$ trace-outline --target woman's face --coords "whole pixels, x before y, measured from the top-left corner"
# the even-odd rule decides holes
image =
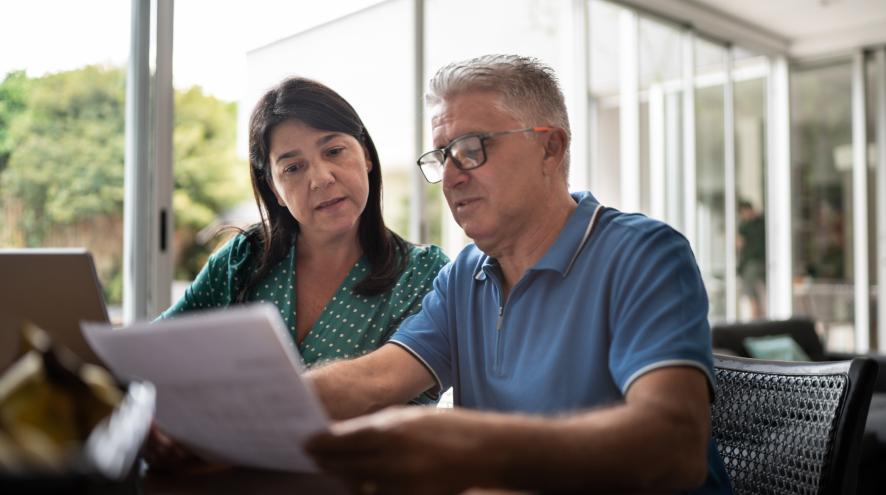
[[[316,129],[296,120],[289,120],[278,125],[272,130],[270,138],[270,156],[271,178],[269,182],[279,204],[286,207],[300,225],[301,235],[316,237],[335,237],[357,232],[360,217],[367,203],[369,188],[368,175],[372,165],[366,150],[358,140],[347,134]]]

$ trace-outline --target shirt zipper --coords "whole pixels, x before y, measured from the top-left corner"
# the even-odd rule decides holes
[[[504,315],[504,304],[499,304],[499,312],[496,324],[496,344],[494,366],[493,370],[495,375],[501,375],[502,371],[501,372],[503,349],[504,345],[503,340],[503,330],[502,330]]]

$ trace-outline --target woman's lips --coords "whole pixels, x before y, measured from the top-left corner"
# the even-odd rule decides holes
[[[319,203],[316,207],[317,210],[322,210],[336,205],[345,200],[345,197],[338,197]]]

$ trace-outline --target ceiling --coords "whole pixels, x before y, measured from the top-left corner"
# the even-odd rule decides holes
[[[790,54],[799,57],[813,57],[841,53],[856,48],[886,44],[886,0],[680,0],[687,4],[694,4],[723,14],[736,20],[785,40]],[[670,2],[677,0],[663,0]]]

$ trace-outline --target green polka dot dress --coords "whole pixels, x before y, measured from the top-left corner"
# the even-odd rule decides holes
[[[438,246],[411,247],[407,266],[391,290],[376,296],[357,296],[351,289],[369,273],[370,267],[365,257],[361,257],[355,264],[298,348],[306,365],[310,366],[323,361],[360,356],[377,348],[387,341],[404,319],[419,311],[424,295],[432,289],[432,283],[437,273],[449,260]],[[234,304],[239,289],[245,281],[239,275],[257,267],[258,259],[245,236],[241,234],[235,237],[210,257],[207,263],[186,291],[183,297],[160,316],[163,320],[185,312],[223,307]],[[249,291],[246,298],[247,302],[265,301],[273,303],[279,310],[294,342],[296,342],[295,293],[295,246],[271,271]]]

